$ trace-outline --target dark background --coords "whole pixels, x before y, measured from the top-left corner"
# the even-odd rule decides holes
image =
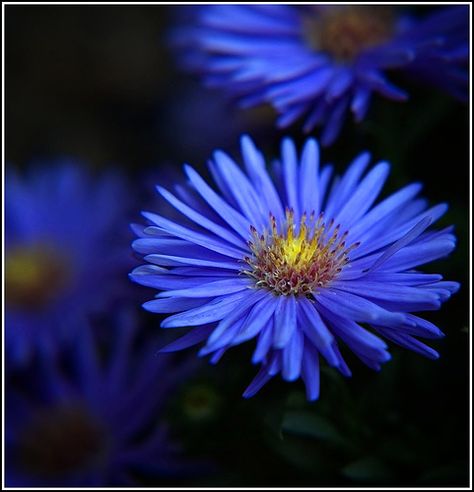
[[[334,163],[340,172],[358,152],[370,148],[375,159],[387,159],[393,164],[385,195],[410,181],[422,181],[431,204],[447,201],[451,208],[437,226],[455,225],[459,246],[450,258],[429,265],[426,270],[443,273],[446,279],[461,281],[462,288],[440,311],[425,315],[446,333],[446,338],[432,343],[442,356],[435,362],[393,346],[393,359],[376,375],[345,351],[354,376],[348,381],[329,369],[323,369],[320,400],[312,405],[305,402],[302,382],[289,385],[276,378],[253,399],[244,401],[240,395],[256,369],[249,364],[251,345],[233,349],[215,368],[203,361],[195,378],[184,385],[169,408],[169,417],[189,456],[208,457],[218,465],[215,472],[197,478],[183,477],[163,482],[170,485],[275,486],[370,485],[468,485],[469,386],[468,256],[469,212],[469,130],[468,107],[433,89],[392,78],[407,88],[411,96],[409,103],[399,104],[375,98],[365,123],[357,126],[349,121],[334,146],[323,150],[323,160]],[[136,212],[148,207],[154,182],[168,183],[180,175],[180,166],[185,160],[201,169],[213,149],[220,147],[237,157],[238,135],[247,131],[268,156],[276,156],[281,136],[291,134],[300,144],[303,140],[297,125],[284,132],[273,129],[273,111],[265,108],[242,112],[233,109],[218,93],[204,89],[194,77],[180,72],[165,39],[181,7],[149,6],[9,6],[5,6],[6,100],[6,162],[23,168],[33,159],[71,155],[79,157],[96,169],[113,166],[130,177],[130,194],[136,197]],[[157,316],[141,313],[144,330],[157,330]],[[153,292],[143,288],[142,302],[152,297]],[[134,294],[141,287],[129,285]]]

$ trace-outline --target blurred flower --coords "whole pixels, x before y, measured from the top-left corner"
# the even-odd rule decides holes
[[[6,296],[6,356],[15,366],[27,363],[36,352],[49,357],[81,330],[83,318],[92,311],[101,307],[118,288],[119,282],[111,281],[125,269],[130,268],[130,256],[126,249],[126,228],[120,233],[119,219],[123,221],[127,200],[122,180],[116,175],[108,174],[94,180],[88,175],[80,162],[66,160],[50,163],[34,163],[27,177],[22,177],[13,169],[7,169],[5,214],[6,228],[5,257]]]
[[[193,469],[194,465],[186,462],[179,454],[179,448],[169,440],[167,426],[162,419],[163,410],[170,393],[183,378],[190,375],[192,366],[185,364],[176,369],[170,365],[169,356],[156,356],[156,346],[137,342],[136,320],[129,311],[121,309],[111,325],[101,320],[100,326],[84,324],[76,346],[71,356],[66,352],[68,366],[53,358],[40,360],[39,368],[29,382],[29,391],[7,388],[6,425],[6,481],[8,486],[96,486],[133,484],[137,471],[142,478],[148,475],[161,478]],[[114,341],[102,348],[99,333],[105,327],[107,340]]]
[[[345,119],[349,108],[358,122],[363,119],[369,107],[372,94],[376,93],[393,100],[402,101],[407,99],[408,94],[386,79],[387,70],[412,75],[418,80],[440,86],[457,97],[467,98],[467,75],[469,14],[467,5],[439,9],[424,19],[418,19],[401,16],[390,6],[333,5],[329,6],[249,5],[209,5],[195,9],[195,16],[185,21],[173,36],[173,41],[183,52],[184,67],[201,75],[208,86],[221,88],[240,101],[242,108],[268,102],[280,113],[276,124],[283,129],[302,117],[304,131],[309,132],[316,126],[323,125],[321,143],[328,146],[335,140]]]
[[[151,225],[134,229],[140,237],[132,244],[148,263],[135,269],[130,276],[135,282],[163,291],[144,305],[145,309],[158,313],[177,313],[162,321],[163,328],[195,326],[188,334],[167,346],[164,351],[178,350],[208,340],[200,355],[214,354],[211,361],[216,362],[229,347],[257,337],[252,363],[262,363],[262,369],[243,395],[249,397],[278,372],[289,382],[302,376],[310,400],[319,398],[319,354],[348,377],[351,373],[338,349],[337,338],[345,342],[362,361],[375,370],[390,358],[384,341],[359,324],[364,322],[387,339],[431,358],[439,355],[414,337],[436,338],[443,335],[437,327],[410,312],[436,309],[458,289],[458,283],[443,281],[441,275],[421,273],[413,268],[449,254],[456,244],[450,227],[439,231],[425,230],[447,210],[445,203],[427,209],[426,200],[415,198],[421,187],[419,183],[410,184],[372,207],[388,175],[389,165],[383,161],[362,177],[371,157],[366,152],[358,156],[342,177],[336,178],[329,188],[332,166],[319,167],[319,150],[315,140],[309,138],[299,160],[292,140],[283,140],[281,161],[274,164],[275,184],[267,173],[264,158],[247,136],[242,138],[242,152],[246,175],[226,153],[217,150],[208,167],[220,191],[214,191],[192,167],[184,166],[190,185],[188,189],[178,187],[176,195],[158,186],[161,196],[183,214],[185,219],[177,223],[151,212],[142,213]]]

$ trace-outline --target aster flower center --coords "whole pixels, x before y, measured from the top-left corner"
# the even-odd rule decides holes
[[[6,280],[6,297],[8,305],[21,308],[30,309],[40,308],[52,299],[66,286],[70,279],[70,268],[63,257],[53,252],[50,248],[42,246],[25,246],[15,248],[6,254],[5,276]]]
[[[38,476],[51,477],[60,476],[74,471],[83,469],[101,457],[104,451],[102,429],[82,405],[69,405],[41,411],[36,415],[31,422],[24,430],[19,442],[19,458],[25,470]]]
[[[243,272],[256,280],[256,286],[270,290],[279,295],[310,295],[335,278],[342,269],[348,262],[348,255],[351,250],[358,246],[357,242],[347,248],[345,241],[348,233],[340,234],[339,226],[334,227],[334,221],[324,222],[322,213],[316,219],[314,212],[308,217],[304,213],[298,225],[295,223],[293,211],[287,210],[286,219],[280,232],[275,218],[270,214],[270,228],[261,235],[252,227],[252,238],[249,245],[253,255],[244,259],[251,268]]]
[[[329,7],[319,10],[317,16],[310,16],[304,20],[304,26],[306,40],[312,48],[329,52],[335,59],[345,62],[353,60],[364,50],[387,41],[393,32],[393,17],[391,8],[383,6],[350,6],[342,7]]]

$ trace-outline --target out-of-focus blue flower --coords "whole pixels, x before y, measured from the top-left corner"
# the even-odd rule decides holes
[[[114,173],[95,178],[88,176],[82,163],[68,160],[49,163],[35,163],[26,177],[9,168],[6,174],[5,226],[6,230],[5,272],[6,278],[6,356],[15,366],[27,363],[35,353],[49,356],[76,335],[86,315],[102,306],[118,289],[120,282],[114,282],[115,277],[131,266],[130,257],[126,249],[126,228],[120,226],[128,200],[122,180]]]
[[[358,156],[343,175],[330,183],[332,166],[320,167],[317,141],[309,138],[299,158],[292,140],[286,139],[282,142],[281,160],[274,164],[274,181],[266,171],[264,158],[248,137],[242,137],[242,152],[246,173],[225,153],[217,150],[208,165],[217,186],[217,192],[190,166],[184,166],[190,188],[177,188],[174,194],[160,187],[158,192],[185,217],[177,223],[155,213],[143,212],[150,225],[136,230],[139,237],[132,246],[148,263],[135,269],[130,275],[134,281],[161,291],[156,298],[143,304],[146,310],[158,313],[175,313],[161,322],[164,328],[193,326],[190,332],[167,347],[165,351],[181,349],[208,340],[199,354],[213,354],[211,361],[217,361],[228,348],[251,339],[258,339],[252,361],[262,364],[261,370],[243,395],[249,397],[278,372],[289,382],[302,377],[306,385],[308,399],[313,400],[319,396],[319,356],[346,376],[351,374],[338,348],[338,340],[347,344],[362,361],[375,370],[390,358],[384,341],[361,324],[395,343],[432,358],[438,358],[438,353],[421,342],[416,337],[436,338],[443,335],[437,327],[411,312],[438,309],[460,286],[455,282],[443,281],[441,275],[423,273],[415,268],[451,253],[456,244],[450,227],[439,231],[426,230],[448,209],[444,203],[428,209],[426,200],[417,198],[421,185],[414,182],[374,205],[389,172],[389,164],[380,162],[364,176],[370,157],[367,152]]]
[[[168,427],[163,418],[163,411],[169,395],[183,378],[189,376],[192,368],[189,362],[174,369],[168,356],[156,356],[156,345],[138,341],[135,319],[130,311],[119,308],[113,322],[101,320],[100,326],[84,323],[74,351],[66,352],[59,362],[53,358],[40,360],[27,390],[7,386],[6,425],[6,484],[13,487],[24,486],[109,486],[134,484],[137,472],[142,477],[162,478],[193,470],[196,466],[182,458],[178,445],[170,440]],[[101,334],[110,342],[100,344]]]
[[[201,75],[207,85],[221,88],[240,101],[242,108],[269,102],[279,113],[277,125],[283,128],[302,118],[304,131],[309,132],[316,126],[323,126],[321,143],[328,146],[337,136],[349,109],[357,122],[361,121],[367,112],[372,95],[376,93],[393,100],[402,101],[407,99],[407,93],[389,81],[387,75],[396,71],[414,76],[416,80],[439,86],[461,99],[467,97],[467,74],[469,19],[469,11],[466,5],[439,9],[422,20],[400,15],[391,6],[332,5],[328,6],[251,5],[210,5],[200,8],[173,34],[173,42],[184,51],[182,60],[185,67]]]

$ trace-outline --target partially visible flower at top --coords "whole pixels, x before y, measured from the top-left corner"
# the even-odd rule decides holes
[[[134,228],[139,238],[133,242],[134,250],[143,255],[148,264],[136,268],[131,274],[132,280],[160,291],[155,299],[145,303],[143,308],[156,313],[175,313],[162,322],[163,328],[194,327],[188,334],[167,346],[164,351],[179,350],[207,340],[199,355],[213,354],[211,361],[216,362],[228,348],[256,338],[257,342],[251,362],[262,365],[260,371],[243,395],[250,397],[273,376],[280,373],[288,382],[303,377],[309,400],[317,399],[319,394],[319,355],[347,377],[351,373],[339,350],[338,340],[344,342],[368,366],[377,370],[390,358],[385,342],[362,324],[395,343],[432,358],[438,358],[438,353],[415,337],[437,338],[442,336],[440,329],[412,312],[438,309],[460,286],[455,282],[443,281],[441,275],[423,273],[415,268],[451,253],[456,244],[451,227],[438,231],[426,229],[446,212],[447,206],[443,204],[428,208],[425,200],[416,197],[422,187],[419,183],[410,184],[373,206],[389,173],[388,163],[381,162],[363,176],[370,159],[368,152],[358,156],[343,175],[330,183],[332,166],[320,167],[318,144],[309,138],[299,158],[292,141],[286,138],[282,144],[281,160],[274,164],[275,181],[267,173],[264,158],[248,137],[242,137],[242,150],[245,172],[225,153],[217,151],[209,162],[209,169],[217,185],[217,192],[190,166],[184,166],[190,187],[177,187],[174,194],[160,187],[157,192],[183,215],[183,221],[172,221],[155,213],[143,212],[150,225]]]
[[[196,8],[195,14],[173,33],[172,41],[182,52],[182,62],[184,67],[201,75],[208,86],[221,88],[238,100],[242,108],[269,102],[279,114],[277,125],[283,128],[302,118],[304,132],[310,132],[317,126],[323,126],[321,141],[323,145],[330,145],[337,137],[349,109],[356,121],[360,122],[366,115],[372,95],[376,93],[393,100],[403,101],[408,98],[407,93],[390,82],[386,75],[395,71],[412,76],[416,80],[439,86],[459,98],[467,98],[467,74],[469,23],[468,5],[438,9],[423,19],[399,15],[393,6],[346,5],[314,6],[271,5],[210,5]]]
[[[87,174],[83,163],[71,160],[60,160],[56,162],[35,162],[24,177],[13,168],[7,169],[5,184],[5,256],[6,310],[5,333],[7,359],[14,365],[25,365],[35,353],[50,356],[75,336],[84,316],[104,305],[116,292],[120,283],[115,281],[133,264],[126,250],[126,227],[120,234],[120,222],[126,212],[127,195],[121,178],[112,173],[95,178]]]
[[[179,445],[170,438],[170,430],[163,416],[167,401],[180,382],[191,375],[194,364],[189,361],[177,368],[172,366],[169,356],[156,356],[156,344],[138,342],[138,332],[135,317],[129,309],[115,309],[114,319],[100,319],[100,326],[83,322],[76,346],[70,351],[65,351],[62,358],[38,359],[28,389],[7,386],[6,428],[6,485],[13,487],[63,487],[137,485],[135,478],[136,473],[158,480],[201,470],[202,466],[184,458]],[[100,335],[105,337],[113,343],[100,344]],[[62,364],[67,355],[67,364]]]

